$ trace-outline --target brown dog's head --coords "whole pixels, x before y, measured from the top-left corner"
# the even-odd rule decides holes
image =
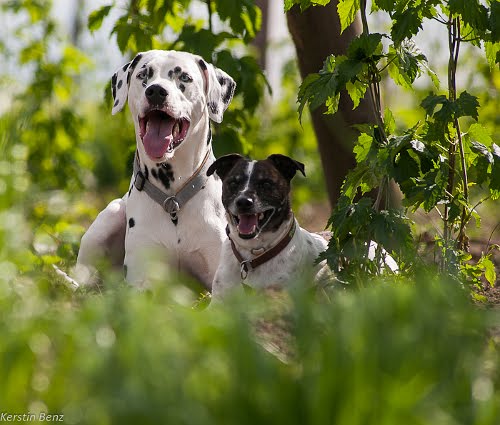
[[[305,176],[304,165],[284,155],[274,154],[263,160],[250,160],[238,154],[230,154],[217,159],[209,168],[207,172],[209,176],[216,172],[223,182],[222,201],[228,215],[230,225],[235,227],[240,238],[247,239],[255,238],[262,232],[275,232],[291,215],[290,200],[290,182],[298,170]]]

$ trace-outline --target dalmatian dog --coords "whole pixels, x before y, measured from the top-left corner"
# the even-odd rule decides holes
[[[219,259],[222,243],[226,236],[225,232],[226,222],[221,201],[221,180],[207,177],[207,170],[214,161],[211,138],[210,119],[219,124],[234,94],[235,82],[230,76],[198,56],[186,52],[153,50],[137,54],[133,60],[119,69],[112,77],[113,115],[122,110],[127,102],[134,123],[137,148],[130,188],[123,198],[114,200],[99,214],[82,239],[77,261],[76,280],[93,283],[98,259],[105,257],[115,264],[123,265],[127,281],[139,288],[148,284],[148,261],[155,258],[192,275],[210,289]]]
[[[311,233],[300,227],[290,207],[290,182],[298,170],[305,176],[304,164],[283,155],[274,154],[263,160],[251,160],[237,154],[231,154],[219,158],[208,169],[209,176],[215,173],[223,180],[222,202],[226,211],[228,238],[223,244],[219,263],[212,286],[212,296],[214,300],[220,299],[231,290],[239,287],[243,284],[257,289],[278,288],[286,287],[291,281],[307,272],[317,280],[323,280],[331,274],[325,260],[315,266],[315,260],[327,247],[327,241],[318,234]]]

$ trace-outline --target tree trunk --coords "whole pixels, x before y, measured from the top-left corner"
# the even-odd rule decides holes
[[[269,6],[269,0],[255,0],[255,4],[261,9],[262,15],[261,29],[256,35],[252,43],[258,50],[258,61],[261,69],[266,70],[267,65],[266,60],[266,56],[268,40],[268,28]]]
[[[359,134],[351,125],[361,123],[375,123],[375,115],[366,97],[354,111],[352,102],[347,93],[343,92],[340,98],[339,111],[333,115],[324,115],[325,108],[319,108],[312,112],[312,121],[316,135],[330,202],[334,206],[338,199],[342,183],[348,171],[354,167],[355,163],[353,151],[353,145]],[[326,6],[309,7],[306,11],[301,12],[299,6],[294,6],[287,14],[288,27],[295,45],[301,77],[305,78],[308,74],[318,72],[322,67],[325,59],[329,54],[340,55],[345,54],[350,41],[362,32],[359,18],[340,35],[340,23],[337,11],[337,0],[333,0]]]

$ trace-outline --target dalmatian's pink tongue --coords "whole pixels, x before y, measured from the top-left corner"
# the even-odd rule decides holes
[[[246,215],[239,215],[238,218],[239,219],[238,226],[238,232],[243,235],[251,235],[256,232],[255,231],[258,223],[258,216],[257,214],[253,214],[249,215],[245,214]]]
[[[146,132],[143,138],[143,142],[147,155],[152,158],[161,158],[168,149],[173,140],[173,128],[176,122],[174,119],[167,119],[164,114],[154,113],[149,116],[146,128]]]

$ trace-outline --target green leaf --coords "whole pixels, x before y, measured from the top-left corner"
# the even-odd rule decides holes
[[[427,115],[432,116],[434,113],[435,108],[439,105],[443,105],[444,103],[449,101],[445,95],[433,95],[431,94],[424,98],[420,104],[421,107],[425,110]]]
[[[472,123],[467,132],[472,139],[487,146],[491,146],[493,142],[491,135],[488,129],[486,129],[482,124],[476,123]]]
[[[361,133],[358,137],[356,144],[353,150],[356,158],[356,162],[359,164],[366,159],[369,153],[372,146],[373,138],[372,136],[366,133]]]
[[[476,31],[486,32],[488,25],[488,11],[486,7],[481,4],[478,0],[449,0],[448,5],[450,12],[455,15],[460,15],[464,23],[468,24]]]
[[[285,0],[284,3],[284,11],[287,12],[295,5],[300,5],[301,11],[305,10],[311,6],[324,6],[329,3],[330,3],[331,0]]]
[[[349,95],[353,102],[353,109],[358,107],[361,99],[364,98],[367,89],[367,85],[358,80],[353,81],[355,82],[348,81],[346,84],[346,88]]]
[[[500,195],[500,148],[497,144],[493,143],[492,148],[494,160],[494,163],[492,167],[490,185],[490,190],[494,199],[497,199]]]
[[[248,42],[252,40],[260,29],[261,23],[261,9],[255,6],[253,0],[241,0],[237,2],[233,0],[218,0],[216,3],[216,9],[219,16],[223,22],[228,22],[231,28],[235,34],[243,35],[244,40]]]
[[[315,110],[322,105],[326,105],[327,108],[326,113],[331,114],[337,112],[341,89],[344,89],[348,81],[355,78],[357,74],[361,71],[363,65],[361,62],[348,59],[344,56],[337,57],[330,55],[325,61],[323,67],[318,74],[311,74],[306,77],[300,86],[297,100],[299,104],[298,111],[300,120],[305,105],[309,104],[311,110]]]
[[[493,70],[496,68],[496,64],[500,63],[500,43],[498,42],[494,43],[490,42],[485,42],[485,47],[486,57],[491,70]]]
[[[490,8],[489,25],[491,32],[491,42],[500,42],[500,1],[492,1]]]
[[[372,33],[366,35],[362,34],[355,38],[351,41],[348,47],[347,54],[348,58],[360,61],[366,60],[370,58],[376,54],[380,55],[382,48],[381,42],[383,35],[379,33]]]
[[[395,46],[393,45],[389,47],[388,59],[389,61],[389,74],[397,84],[407,88],[413,88],[413,83],[418,76],[421,75],[423,69],[430,71],[427,64],[427,59],[412,40],[406,40]]]
[[[341,33],[348,27],[351,25],[355,18],[357,12],[360,8],[360,0],[339,0],[337,6],[337,11],[339,15],[341,26]]]
[[[104,18],[107,17],[113,5],[106,5],[90,13],[87,24],[88,29],[92,32],[98,30],[101,26]]]
[[[483,257],[479,260],[478,265],[481,265],[484,270],[484,275],[491,287],[494,287],[496,283],[496,275],[495,266],[493,262],[487,257]]]
[[[391,37],[393,41],[396,46],[400,44],[404,39],[410,38],[418,33],[418,32],[422,27],[422,22],[423,18],[421,12],[419,8],[410,7],[402,12],[394,14],[393,18],[394,22],[391,29]]]
[[[470,116],[477,121],[478,119],[478,109],[480,105],[478,101],[476,96],[471,95],[465,91],[460,94],[460,95],[456,102],[456,118],[464,116]]]
[[[395,119],[392,112],[389,108],[385,108],[384,113],[384,120],[385,130],[386,134],[392,134],[396,131],[396,126]]]
[[[393,12],[395,7],[397,0],[374,0],[373,4],[374,3],[378,8],[387,12]]]

